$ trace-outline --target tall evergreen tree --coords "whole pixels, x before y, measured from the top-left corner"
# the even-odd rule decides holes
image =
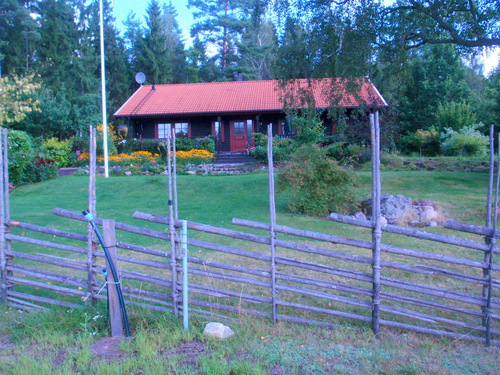
[[[274,78],[272,70],[272,67],[276,59],[277,45],[277,40],[275,28],[271,21],[265,16],[266,5],[264,1],[260,0],[255,0],[248,5],[251,5],[250,10],[251,16],[242,35],[241,40],[238,44],[239,60],[236,68],[245,78],[249,80],[270,79]]]
[[[58,91],[66,88],[69,93],[75,93],[71,100],[75,97],[80,84],[76,78],[80,76],[75,63],[78,59],[77,52],[79,48],[80,38],[80,33],[75,22],[76,17],[75,10],[70,4],[63,0],[45,0],[39,3],[40,25],[41,44],[37,55],[38,73],[42,76],[45,83],[53,90]]]
[[[40,34],[38,30],[37,24],[31,14],[34,10],[30,1],[20,0],[4,0],[0,6],[0,75],[19,74],[23,74],[33,70],[32,66],[35,58],[35,54],[40,40]]]
[[[233,79],[234,69],[227,71],[229,66],[237,64],[238,56],[237,43],[241,40],[241,36],[244,31],[248,21],[248,1],[242,0],[188,0],[188,7],[197,9],[193,14],[196,22],[191,29],[191,37],[197,36],[204,45],[207,51],[211,48],[215,48],[215,53],[211,54],[216,57],[220,71],[216,80]]]
[[[168,59],[172,72],[172,83],[182,83],[188,81],[187,70],[186,57],[183,39],[182,38],[182,32],[177,21],[178,12],[170,1],[169,5],[165,4],[163,8],[163,28],[166,34],[166,46]]]
[[[145,73],[148,81],[152,83],[169,83],[173,81],[173,71],[169,61],[169,55],[167,47],[167,35],[164,28],[164,20],[162,16],[162,12],[159,4],[157,0],[151,0],[146,11],[146,26],[143,38],[139,40],[136,56],[138,69]]]

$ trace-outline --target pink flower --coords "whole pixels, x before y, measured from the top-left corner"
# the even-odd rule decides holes
[[[151,163],[155,164],[156,162],[157,164],[156,160],[152,160]]]

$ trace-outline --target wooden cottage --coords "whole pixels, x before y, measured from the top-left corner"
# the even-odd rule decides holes
[[[165,138],[172,126],[178,136],[186,136],[192,138],[211,136],[215,137],[217,151],[244,151],[248,146],[253,144],[253,132],[266,132],[268,124],[273,124],[273,133],[282,137],[293,136],[297,129],[290,128],[284,108],[300,109],[309,106],[324,110],[335,108],[344,108],[346,116],[351,119],[351,113],[366,114],[372,110],[387,106],[386,101],[372,83],[367,79],[350,80],[325,78],[308,80],[304,79],[290,81],[285,83],[275,80],[218,82],[181,84],[147,85],[141,86],[123,105],[114,115],[128,125],[133,138]],[[335,132],[335,122],[324,117],[327,135]]]

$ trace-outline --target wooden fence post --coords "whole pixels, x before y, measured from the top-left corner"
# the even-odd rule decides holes
[[[89,172],[89,210],[95,218],[97,216],[96,211],[96,154],[97,142],[96,129],[91,126],[90,127],[89,164],[90,171]],[[90,304],[95,304],[95,298],[94,287],[96,284],[96,277],[94,268],[96,263],[96,251],[97,247],[94,240],[95,238],[93,228],[89,222],[87,230],[88,231],[87,250],[87,272],[88,274],[87,279],[88,299]]]
[[[276,248],[275,244],[276,234],[275,232],[276,220],[275,195],[274,180],[273,149],[273,143],[272,124],[268,124],[268,144],[267,148],[268,158],[269,182],[269,194],[270,216],[270,231],[271,253],[271,268],[272,288],[271,292],[272,300],[272,315],[273,323],[277,323],[277,301],[276,278]]]
[[[0,261],[1,283],[1,294],[0,298],[2,303],[6,303],[7,299],[6,278],[7,278],[6,271],[5,240],[5,196],[4,192],[6,183],[4,179],[3,169],[4,165],[3,150],[3,138],[0,142]]]
[[[106,269],[108,270],[107,279],[107,284],[109,308],[109,313],[111,329],[111,335],[112,337],[124,335],[122,317],[116,282],[113,276],[112,272],[110,272],[111,267],[106,257]],[[114,220],[105,219],[103,222],[103,228],[105,244],[107,245],[107,250],[118,274],[117,258],[116,245],[115,224]]]
[[[179,309],[178,302],[179,298],[177,280],[177,260],[175,236],[174,209],[172,178],[172,165],[171,144],[172,132],[176,130],[171,127],[170,132],[167,132],[167,146],[168,152],[167,151],[168,184],[168,196],[169,218],[169,228],[171,251],[171,271],[172,289],[173,311],[176,318],[179,314]]]
[[[486,227],[492,229],[492,200],[494,179],[495,169],[495,158],[494,135],[494,125],[491,125],[490,130],[490,155],[489,178],[486,211]],[[488,285],[484,284],[482,292],[484,299],[487,300],[489,291],[488,290]],[[486,244],[491,246],[492,239],[495,237],[493,231],[491,236],[486,236],[484,240]],[[487,312],[485,307],[483,307],[482,310],[484,314],[483,321],[483,326],[486,327],[487,325]],[[484,257],[484,262],[489,265],[490,256],[490,252],[485,252]],[[488,269],[483,269],[483,276],[486,280],[489,276]]]
[[[4,128],[2,137],[3,143],[3,164],[4,186],[4,204],[5,226],[5,236],[9,235],[11,233],[10,224],[11,220],[10,209],[9,172],[8,165],[9,167],[8,156],[8,130]],[[6,250],[11,253],[12,247],[12,241],[8,239],[6,241]],[[12,262],[12,258],[8,254],[5,258],[5,263],[6,269]],[[13,274],[11,271],[6,271],[6,277]],[[10,289],[9,288],[6,284],[6,289]]]
[[[498,154],[499,156],[498,165],[495,198],[494,208],[493,212],[492,235],[490,239],[490,248],[487,273],[488,277],[488,287],[486,305],[485,311],[486,319],[486,345],[488,348],[491,344],[491,323],[493,316],[492,306],[493,284],[493,264],[494,252],[496,241],[496,235],[498,211],[499,198],[500,180],[500,132],[498,135]]]
[[[373,295],[372,300],[373,304],[372,315],[372,329],[374,334],[378,337],[380,326],[380,275],[381,271],[380,260],[380,249],[382,233],[381,228],[380,193],[381,195],[380,166],[380,133],[378,112],[370,114],[371,133],[372,153],[372,221],[373,229],[372,233],[373,251]]]

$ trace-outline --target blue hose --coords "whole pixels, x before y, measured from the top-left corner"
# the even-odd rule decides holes
[[[130,336],[130,331],[126,309],[126,308],[122,292],[117,273],[107,247],[103,238],[94,220],[93,214],[88,211],[90,210],[86,210],[82,212],[86,220],[90,223],[100,242],[105,254],[105,256],[109,264],[110,270],[116,284],[118,296],[122,312],[123,320],[125,327],[126,332],[126,336]],[[109,293],[108,295],[108,304],[109,302]]]

